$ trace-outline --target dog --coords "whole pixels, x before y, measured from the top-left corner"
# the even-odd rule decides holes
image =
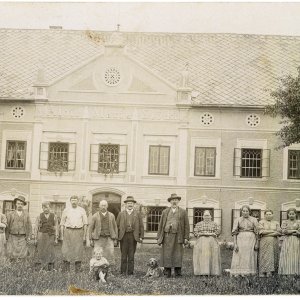
[[[148,268],[146,275],[143,277],[156,278],[163,276],[164,270],[164,268],[163,267],[159,267],[158,262],[155,258],[150,258],[147,264]]]
[[[103,257],[102,252],[101,250],[94,249],[94,254],[90,261],[90,273],[93,274],[94,279],[100,282],[105,283],[107,282],[108,272],[109,268],[109,264],[107,260]]]

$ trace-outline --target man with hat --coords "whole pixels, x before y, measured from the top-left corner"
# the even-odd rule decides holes
[[[118,240],[120,241],[121,257],[121,274],[125,274],[132,275],[134,270],[134,257],[136,249],[137,242],[142,243],[144,235],[144,228],[141,214],[138,211],[134,210],[134,205],[136,202],[132,196],[128,196],[124,202],[125,204],[125,210],[120,212],[117,218],[118,236]]]
[[[62,214],[60,226],[61,228],[61,235],[63,240],[62,251],[64,262],[63,271],[70,271],[70,262],[75,262],[75,271],[77,272],[81,271],[81,263],[83,256],[84,248],[83,244],[86,239],[87,229],[87,224],[88,224],[86,212],[84,208],[78,206],[79,197],[75,195],[70,197],[71,207],[65,208]]]
[[[7,215],[7,225],[6,229],[7,247],[7,254],[9,258],[13,261],[17,259],[22,259],[27,257],[28,253],[28,247],[27,245],[30,240],[31,235],[32,231],[32,225],[28,213],[24,211],[24,207],[27,203],[24,197],[20,195],[14,199],[15,210],[11,212]]]
[[[161,254],[161,264],[164,268],[165,275],[168,277],[171,277],[171,271],[173,267],[175,272],[175,277],[182,276],[181,272],[183,252],[183,244],[187,244],[189,239],[189,222],[188,217],[186,211],[178,206],[178,202],[182,199],[174,193],[167,199],[171,203],[171,207],[167,208],[162,212],[162,216],[160,220],[157,237],[158,245],[162,245]]]

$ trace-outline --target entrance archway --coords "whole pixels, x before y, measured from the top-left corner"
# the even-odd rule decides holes
[[[115,193],[109,192],[101,192],[93,194],[92,199],[92,214],[96,213],[99,209],[99,202],[104,199],[108,202],[108,211],[114,214],[116,219],[121,209],[121,195]]]

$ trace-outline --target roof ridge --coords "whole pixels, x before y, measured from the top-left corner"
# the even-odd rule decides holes
[[[146,32],[124,31],[120,31],[120,33],[132,35],[160,36],[203,36],[226,37],[256,37],[260,38],[283,39],[299,39],[300,35],[286,35],[264,34],[237,33],[232,33],[228,32],[224,33],[191,32]],[[83,29],[63,29],[57,28],[59,29],[43,28],[0,28],[0,32],[10,31],[25,32],[33,31],[34,32],[45,32],[45,31],[69,33],[82,33],[88,31],[105,34],[111,34],[118,31],[112,30],[111,31],[105,30]]]

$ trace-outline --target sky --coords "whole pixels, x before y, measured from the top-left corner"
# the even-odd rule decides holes
[[[154,32],[178,32],[221,33],[265,34],[278,35],[293,35],[300,36],[300,2],[290,3],[279,2],[273,3],[249,2],[229,3],[195,2],[165,3],[157,2],[153,3],[139,2],[128,3],[124,2],[91,2],[77,3],[63,2],[59,3],[55,2],[0,2],[0,28],[16,28],[29,29],[49,28],[49,26],[61,26],[65,29],[69,29],[111,31],[116,29],[119,23],[121,31]]]

